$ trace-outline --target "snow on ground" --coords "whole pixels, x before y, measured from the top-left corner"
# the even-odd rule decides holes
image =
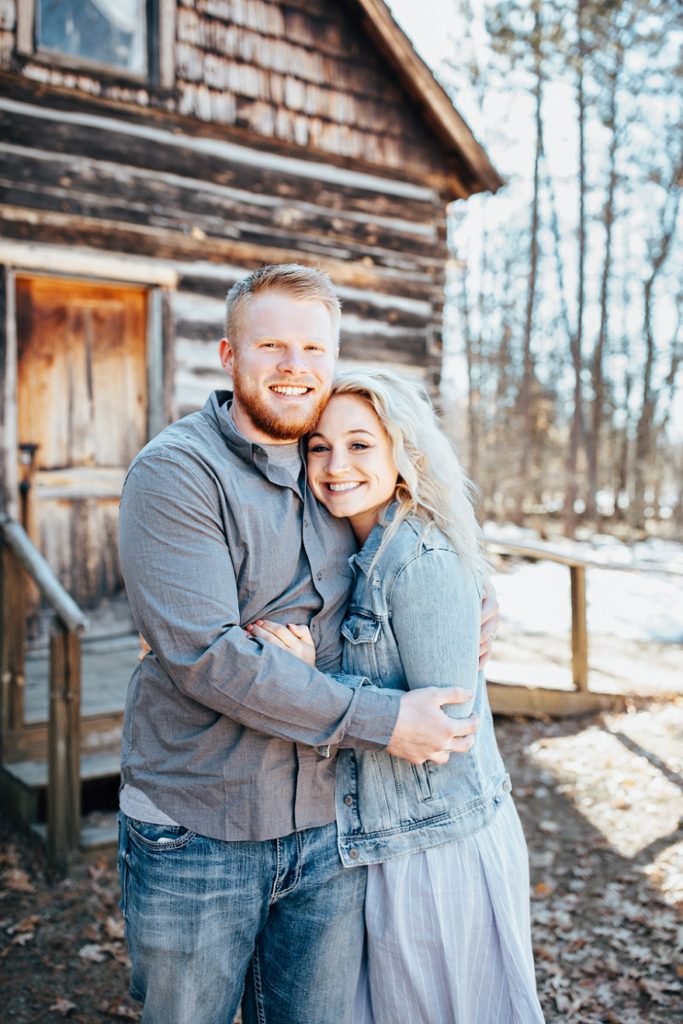
[[[592,542],[564,541],[546,546],[564,554],[575,554],[592,561],[600,561],[606,568],[588,567],[587,572],[588,629],[591,634],[659,644],[683,644],[683,544],[654,539],[631,546],[623,544],[615,538],[597,535]],[[534,562],[506,560],[493,576],[506,632],[529,634],[547,633],[552,635],[567,634],[571,622],[569,570],[566,566],[548,561]],[[537,546],[541,543],[535,531],[487,524],[484,535],[488,540]],[[615,567],[622,565],[643,570],[623,572]]]

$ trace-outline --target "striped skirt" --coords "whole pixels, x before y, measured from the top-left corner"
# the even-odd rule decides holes
[[[369,867],[366,903],[366,953],[354,1009],[353,1024],[544,1024],[537,996],[530,933],[528,853],[514,802],[509,797],[489,826],[459,841]]]

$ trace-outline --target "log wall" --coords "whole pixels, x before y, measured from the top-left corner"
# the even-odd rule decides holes
[[[438,144],[424,124],[424,115],[396,81],[396,73],[368,40],[357,5],[347,0],[177,0],[175,26],[175,89],[152,89],[112,75],[98,76],[86,70],[71,70],[38,58],[25,60],[22,75],[38,82],[144,108],[158,108],[217,124],[235,126],[272,140],[398,169],[408,166],[428,175],[444,161]],[[17,0],[0,0],[0,67],[11,68],[15,43]]]

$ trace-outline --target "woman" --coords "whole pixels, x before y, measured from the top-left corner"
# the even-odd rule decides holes
[[[470,750],[443,756],[443,763],[413,765],[380,752],[340,750],[337,771],[337,814],[340,856],[347,865],[369,864],[366,904],[366,956],[354,1014],[354,1024],[541,1024],[543,1019],[536,993],[530,937],[527,849],[496,743],[483,675],[478,670],[481,593],[484,569],[470,486],[421,389],[384,370],[340,374],[328,403],[308,441],[308,482],[314,494],[334,516],[348,518],[362,548],[352,559],[355,581],[344,625],[343,671],[368,677],[374,685],[403,690],[426,685],[456,683],[473,692],[471,703],[450,707],[452,716],[479,715],[477,738],[459,741]],[[260,622],[249,628],[252,635],[287,648],[312,664],[316,653],[306,626]]]

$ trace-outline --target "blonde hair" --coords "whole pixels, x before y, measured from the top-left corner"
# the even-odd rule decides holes
[[[226,338],[233,339],[239,330],[241,318],[245,308],[252,298],[261,292],[274,291],[288,296],[296,300],[306,300],[317,301],[326,307],[330,315],[334,332],[338,344],[341,315],[341,303],[327,274],[320,269],[292,263],[284,264],[264,265],[235,283],[228,292],[226,299]]]
[[[387,526],[379,549],[373,560],[373,566],[381,551],[409,515],[421,522],[420,544],[426,539],[434,526],[438,527],[466,564],[480,577],[486,576],[486,563],[481,546],[481,532],[475,516],[473,501],[477,493],[476,488],[466,476],[451,443],[442,430],[426,391],[418,384],[406,380],[389,370],[366,369],[342,371],[335,378],[331,393],[356,395],[366,400],[375,412],[390,440],[393,456],[399,475],[396,491],[398,507],[392,522]]]

